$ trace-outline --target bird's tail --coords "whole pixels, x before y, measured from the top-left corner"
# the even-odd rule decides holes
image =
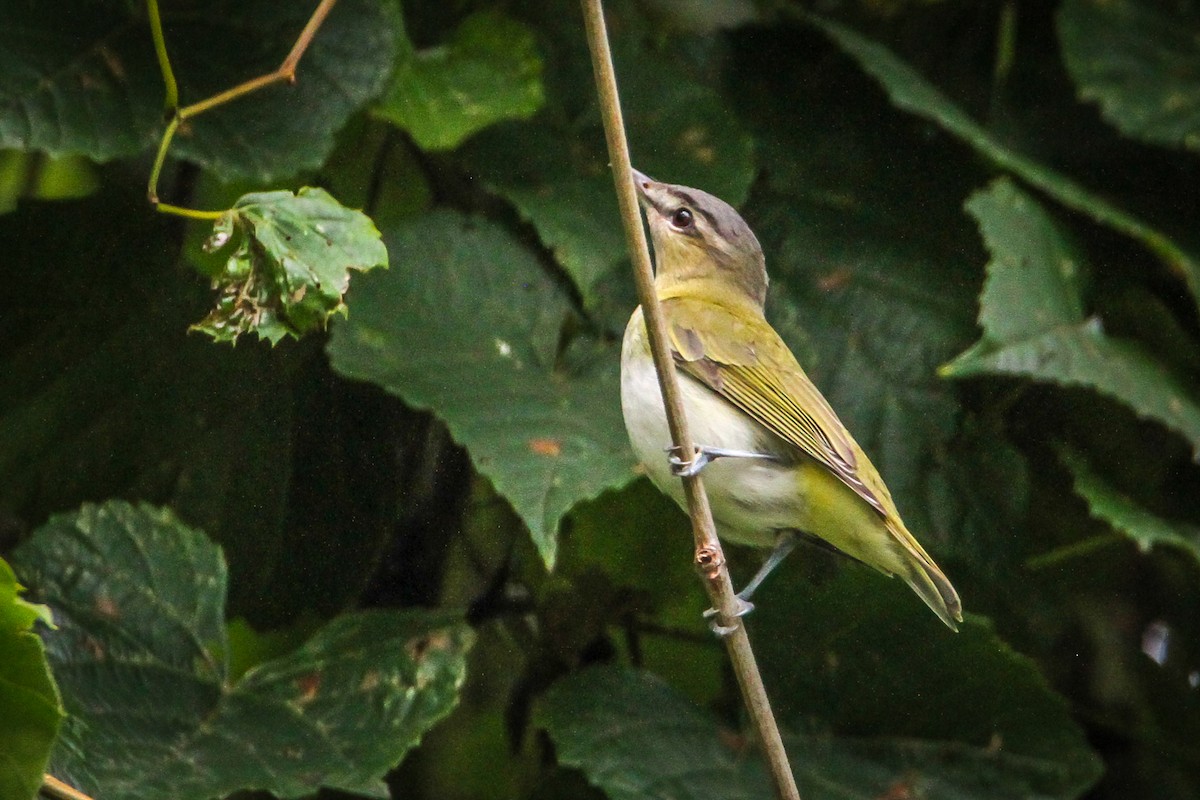
[[[907,558],[904,558],[906,569],[899,574],[911,588],[948,627],[956,632],[963,618],[960,598],[949,580],[932,559],[901,524],[896,525],[889,521],[889,527],[895,536],[905,547]]]

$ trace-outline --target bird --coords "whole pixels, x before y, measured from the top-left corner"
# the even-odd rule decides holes
[[[653,484],[687,510],[681,478],[702,471],[718,535],[723,541],[772,549],[759,572],[739,594],[742,614],[754,608],[748,599],[770,571],[785,558],[797,540],[803,538],[902,579],[952,631],[962,619],[962,603],[952,583],[907,528],[879,472],[764,315],[768,278],[763,250],[753,231],[732,206],[706,191],[657,181],[634,169],[634,181],[652,240],[655,269],[654,286],[663,314],[684,409],[697,452],[689,461],[673,448],[641,306],[634,310],[624,333],[621,360],[621,406],[631,446]]]

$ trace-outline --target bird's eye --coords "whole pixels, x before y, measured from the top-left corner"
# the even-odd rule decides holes
[[[691,226],[693,222],[693,214],[688,208],[679,208],[671,215],[671,224],[678,229],[685,229]]]

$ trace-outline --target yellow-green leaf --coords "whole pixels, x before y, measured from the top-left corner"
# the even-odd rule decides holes
[[[374,113],[410,133],[420,147],[427,150],[450,150],[478,131],[504,119],[526,119],[535,113],[543,104],[542,63],[533,33],[524,25],[494,10],[476,12],[465,19],[446,44],[418,51],[402,47],[391,86],[374,108]]]
[[[0,558],[0,721],[0,797],[15,800],[33,800],[41,783],[64,713],[41,640],[30,628],[39,620],[48,625],[52,624],[51,612],[43,605],[33,604],[19,597],[22,590],[9,564]]]

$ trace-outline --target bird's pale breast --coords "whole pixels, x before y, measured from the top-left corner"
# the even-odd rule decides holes
[[[777,530],[797,528],[806,519],[807,503],[795,463],[782,464],[760,459],[721,458],[706,466],[703,476],[720,537],[729,541],[764,547],[772,546]],[[624,417],[633,449],[655,485],[683,506],[684,500],[681,480],[671,473],[665,449],[672,443],[654,365],[647,347],[640,313],[635,314],[627,330],[622,361],[621,396]],[[676,371],[693,441],[712,447],[759,452],[764,450],[763,444],[776,437],[751,418],[688,375]]]

